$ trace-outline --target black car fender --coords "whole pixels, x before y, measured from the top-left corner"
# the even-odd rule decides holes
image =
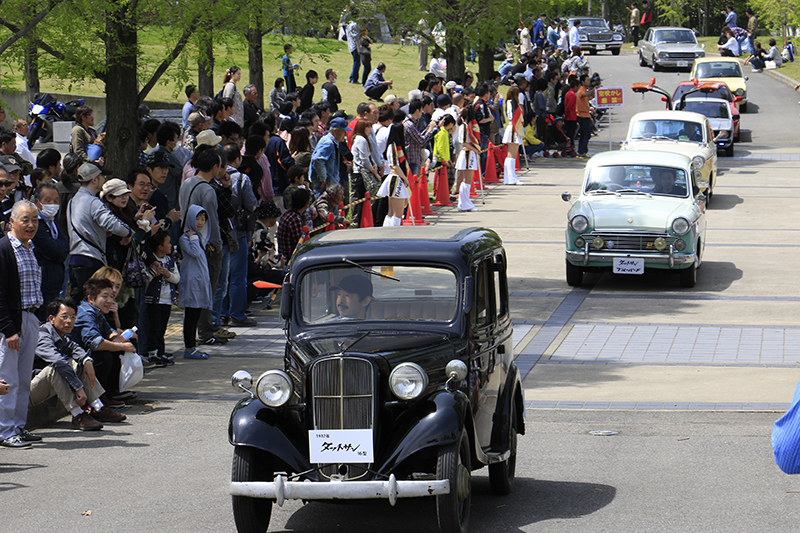
[[[288,469],[295,472],[303,472],[312,468],[307,459],[308,451],[307,431],[303,428],[298,419],[293,418],[294,413],[290,410],[277,410],[266,406],[256,399],[247,398],[238,402],[233,411],[230,418],[228,432],[229,442],[235,446],[247,446],[263,450],[275,456],[286,464]]]
[[[494,420],[492,435],[492,449],[501,453],[507,450],[509,433],[507,429],[510,417],[513,411],[515,419],[510,421],[514,424],[519,435],[523,435],[525,431],[524,422],[524,401],[519,371],[515,364],[511,364],[503,390],[498,399]]]
[[[470,426],[468,432],[472,434],[471,412],[467,396],[459,390],[452,392],[443,390],[432,393],[425,401],[417,403],[410,417],[404,417],[405,423],[396,425],[386,442],[396,443],[381,462],[376,470],[381,473],[389,473],[410,456],[426,448],[446,445],[455,442],[459,437],[465,426]]]

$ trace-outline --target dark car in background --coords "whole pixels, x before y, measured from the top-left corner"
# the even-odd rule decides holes
[[[466,532],[471,502],[471,472],[488,465],[491,489],[498,494],[510,493],[515,474],[517,436],[524,433],[523,391],[514,355],[506,273],[506,256],[499,235],[488,229],[435,226],[342,230],[321,234],[298,247],[282,290],[281,315],[286,321],[287,340],[283,370],[269,370],[260,375],[253,389],[251,374],[239,370],[232,378],[233,385],[249,394],[235,405],[229,424],[229,440],[234,447],[231,490],[235,522],[239,531],[267,531],[273,502],[282,505],[286,499],[318,500],[383,499],[394,505],[398,498],[435,497],[439,529],[443,532]]]
[[[575,20],[580,20],[580,25],[578,29],[581,49],[588,51],[593,55],[600,51],[610,51],[614,55],[619,55],[623,43],[624,37],[622,33],[611,29],[608,23],[605,19],[597,17],[575,17],[567,19],[570,30],[574,25]]]

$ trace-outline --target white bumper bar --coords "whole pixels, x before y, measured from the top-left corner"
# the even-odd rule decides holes
[[[398,498],[423,497],[450,493],[449,480],[411,480],[397,481],[393,473],[387,481],[350,481],[310,482],[287,481],[283,475],[277,475],[274,482],[231,482],[231,495],[258,498],[275,499],[279,506],[287,499],[319,500],[328,499],[388,499],[391,505],[395,505]]]

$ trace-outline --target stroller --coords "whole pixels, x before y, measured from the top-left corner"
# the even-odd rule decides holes
[[[549,113],[545,119],[549,144],[556,145],[557,149],[552,152],[545,150],[543,156],[556,158],[561,157],[576,157],[577,154],[573,146],[572,141],[564,132],[562,119],[555,117]]]

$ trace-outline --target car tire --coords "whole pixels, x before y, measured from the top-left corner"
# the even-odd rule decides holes
[[[732,142],[731,145],[725,148],[724,153],[725,157],[732,157],[734,154],[734,145]]]
[[[271,516],[272,505],[274,500],[236,496],[232,496],[232,505],[235,524],[239,533],[265,533],[268,528]],[[235,482],[252,481],[272,481],[274,473],[264,452],[251,447],[237,446],[234,450],[231,479]]]
[[[639,55],[639,66],[642,67],[647,67],[647,64],[644,58],[642,52],[641,54],[641,50],[638,55]]]
[[[652,56],[652,69],[655,73],[656,72],[660,71],[660,67],[658,65],[656,61],[655,56]]]
[[[570,263],[569,261],[566,261],[566,280],[569,285],[575,287],[581,286],[583,279],[583,269]]]
[[[739,109],[740,113],[746,113],[747,111],[747,103],[743,103],[745,104],[740,104],[740,105]]]
[[[471,454],[469,446],[469,439],[465,430],[463,430],[456,442],[439,448],[436,467],[437,479],[442,480],[446,479],[450,481],[450,494],[436,495],[436,506],[439,528],[441,533],[467,533],[472,496],[471,487]]]
[[[516,404],[512,399],[512,403],[508,426],[509,449],[510,453],[508,459],[500,463],[489,464],[489,477],[491,489],[495,494],[502,495],[509,495],[512,491],[515,474],[517,451],[517,442],[518,436],[515,425],[516,421]]]
[[[696,264],[694,263],[688,268],[680,270],[680,285],[685,288],[691,288],[695,286],[697,281]]]
[[[612,55],[617,56],[620,54],[621,48],[613,48],[611,49]]]

